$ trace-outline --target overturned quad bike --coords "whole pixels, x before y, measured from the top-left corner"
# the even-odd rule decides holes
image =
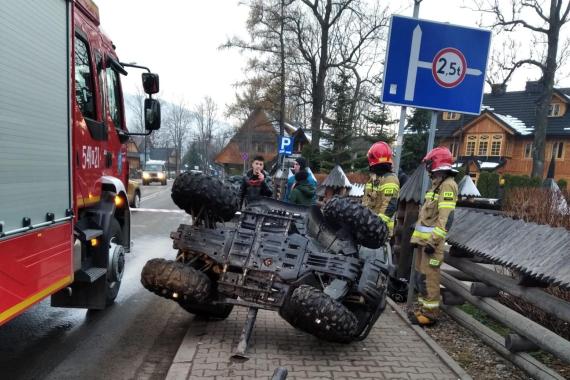
[[[172,190],[172,198],[176,205],[193,216],[193,225],[180,225],[177,231],[171,234],[177,254],[176,260],[153,259],[147,262],[142,272],[141,282],[149,290],[163,297],[174,300],[191,313],[210,318],[225,319],[236,305],[250,308],[245,330],[245,348],[258,308],[276,311],[293,326],[324,340],[346,343],[365,338],[386,306],[387,275],[390,270],[389,253],[385,242],[388,235],[386,226],[371,210],[346,198],[333,198],[322,208],[297,206],[264,197],[250,203],[238,215],[238,198],[230,185],[199,173],[184,173],[175,180]]]

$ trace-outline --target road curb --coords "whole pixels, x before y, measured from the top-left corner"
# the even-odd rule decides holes
[[[434,352],[444,363],[447,367],[457,375],[461,380],[473,380],[471,376],[452,358],[447,354],[440,345],[436,342],[419,326],[411,324],[407,316],[395,302],[389,298],[387,298],[388,303],[401,319],[413,329],[416,333]]]
[[[207,321],[194,319],[192,322],[192,327],[189,328],[184,337],[176,353],[165,379],[168,380],[186,380],[189,376],[191,372],[194,358],[202,336],[206,335],[206,331]]]

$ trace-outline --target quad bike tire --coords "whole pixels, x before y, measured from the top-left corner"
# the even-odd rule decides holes
[[[377,249],[383,245],[389,234],[386,224],[370,209],[358,203],[353,202],[347,198],[334,197],[324,205],[322,211],[327,222],[336,225],[347,225],[352,232],[356,243],[371,249]]]
[[[233,309],[233,305],[220,305],[208,303],[204,303],[190,302],[182,300],[178,302],[180,306],[187,311],[198,316],[211,319],[216,319],[220,320],[225,319],[230,315]]]
[[[141,275],[141,283],[145,288],[154,293],[165,298],[172,299],[175,292],[178,300],[182,300],[186,302],[196,302],[201,303],[205,302],[211,297],[212,289],[211,281],[206,274],[177,261],[156,258],[148,261],[143,268]]]
[[[225,221],[231,220],[239,209],[239,199],[234,189],[229,185],[214,177],[208,176],[201,173],[192,173],[186,172],[178,176],[173,183],[171,197],[176,205],[190,214],[198,214],[204,205],[209,212]]]
[[[280,310],[280,315],[293,326],[301,330],[309,333],[323,340],[341,343],[348,343],[355,340],[359,323],[355,315],[345,306],[314,287],[307,285],[301,285],[293,291]]]

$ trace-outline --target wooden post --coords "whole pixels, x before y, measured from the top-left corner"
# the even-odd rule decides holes
[[[539,289],[533,288],[527,288],[517,285],[515,280],[487,269],[468,260],[460,259],[446,255],[445,259],[445,263],[457,268],[470,275],[480,281],[484,282],[534,305],[557,318],[570,323],[570,302],[565,301],[554,296]]]
[[[483,283],[477,282],[473,283],[472,282],[470,289],[470,293],[475,296],[482,297],[496,297],[499,295],[499,291],[500,290],[495,287],[487,285]]]
[[[533,343],[524,337],[517,334],[508,334],[505,338],[505,346],[510,352],[533,351],[538,350],[537,345]]]
[[[526,353],[512,353],[503,346],[504,338],[456,307],[443,305],[442,309],[453,318],[461,325],[471,331],[487,344],[504,357],[522,369],[535,379],[540,380],[561,380],[565,378],[530,355]]]
[[[451,291],[447,289],[442,289],[441,292],[442,300],[444,305],[453,306],[463,305],[465,303],[465,299],[457,295]]]
[[[484,298],[479,298],[471,295],[466,285],[455,279],[451,276],[445,273],[441,273],[441,281],[444,286],[487,313],[493,318],[520,334],[524,336],[542,349],[551,353],[567,363],[570,363],[570,342],[551,331],[492,299]]]

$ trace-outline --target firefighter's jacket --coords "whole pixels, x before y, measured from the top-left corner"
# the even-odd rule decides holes
[[[397,176],[393,173],[390,172],[369,181],[366,185],[362,204],[375,212],[387,225],[391,233],[394,226],[394,222],[392,218],[396,210],[398,196],[400,188]]]
[[[436,178],[432,180],[431,188],[425,195],[425,200],[420,212],[411,241],[412,244],[417,244],[421,246],[430,245],[438,250],[442,250],[447,234],[453,221],[453,214],[456,206],[458,191],[458,187],[452,176],[444,179]]]

